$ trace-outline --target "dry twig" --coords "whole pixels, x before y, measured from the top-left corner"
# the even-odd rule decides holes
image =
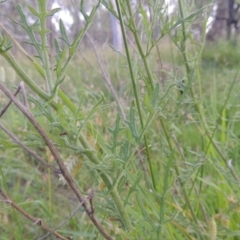
[[[4,106],[3,108],[0,112],[0,117],[3,115],[11,104],[12,102],[12,100],[8,100],[10,101],[6,104],[5,108]],[[20,90],[21,88],[20,84],[14,93],[14,96],[16,96]]]

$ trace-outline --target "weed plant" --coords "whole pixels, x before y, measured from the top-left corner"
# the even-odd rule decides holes
[[[1,23],[2,32],[0,39],[0,86],[1,126],[0,139],[1,152],[0,159],[0,225],[1,239],[86,239],[240,239],[239,152],[239,90],[238,69],[233,70],[226,67],[222,60],[220,69],[214,51],[204,51],[207,18],[206,7],[193,12],[184,0],[178,0],[179,16],[166,17],[164,1],[148,1],[152,11],[150,22],[147,18],[147,12],[140,2],[137,10],[130,5],[130,1],[115,0],[116,9],[107,1],[99,1],[88,16],[80,3],[80,10],[85,19],[85,25],[73,41],[69,39],[64,24],[60,21],[60,36],[55,41],[55,61],[49,57],[47,19],[60,9],[46,10],[47,0],[37,0],[37,9],[28,6],[29,11],[39,20],[31,26],[20,4],[16,6],[22,21],[18,23],[26,32],[38,56],[30,56]],[[99,48],[93,46],[93,52],[79,51],[82,40],[92,22],[100,3],[119,19],[124,41],[124,53],[120,54],[109,49],[104,52],[105,60]],[[202,22],[203,33],[199,42],[193,41],[191,28],[198,15],[204,16]],[[136,10],[141,14],[141,31],[136,27]],[[161,29],[160,37],[154,37],[153,30],[156,25]],[[12,48],[21,52],[21,58],[14,56]],[[20,92],[15,98],[12,94],[20,84]],[[237,52],[228,51],[227,45],[223,52],[237,56]],[[134,42],[134,47],[130,46],[126,32]],[[204,65],[207,61],[211,61],[211,67]],[[5,106],[11,98],[11,106]]]

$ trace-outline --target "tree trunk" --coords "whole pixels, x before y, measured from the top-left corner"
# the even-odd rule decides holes
[[[215,18],[213,21],[211,28],[208,32],[206,38],[209,41],[213,41],[222,37],[223,37],[226,32],[226,29],[228,17],[228,1],[226,0],[220,0],[217,5],[217,9],[216,11]]]

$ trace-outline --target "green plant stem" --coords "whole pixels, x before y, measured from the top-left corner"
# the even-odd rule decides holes
[[[40,26],[41,30],[40,32],[42,48],[43,66],[45,73],[45,77],[47,89],[47,92],[51,95],[53,87],[53,83],[52,79],[51,68],[49,58],[49,50],[47,45],[47,41],[46,34],[48,33],[48,29],[46,27],[46,21],[47,17],[49,17],[47,13],[46,2],[46,0],[38,0],[38,5],[40,13]]]
[[[28,76],[24,71],[17,63],[14,58],[11,54],[10,52],[1,52],[2,55],[7,61],[10,65],[24,82],[40,97],[46,101],[48,101],[50,96],[45,92],[31,79]]]
[[[153,78],[148,64],[147,59],[143,51],[142,46],[139,39],[138,34],[138,32],[134,21],[134,17],[132,13],[131,4],[130,6],[130,1],[127,1],[127,5],[130,16],[130,26],[132,30],[133,35],[136,42],[137,46],[139,52],[145,68],[148,78],[151,88],[152,91],[154,89]]]
[[[48,102],[50,99],[50,95],[49,95],[44,91],[31,79],[29,77],[24,71],[18,64],[13,57],[10,52],[3,52],[2,55],[7,61],[17,74],[37,95],[45,101]],[[77,110],[76,106],[74,105],[68,97],[68,96],[64,94],[64,92],[60,89],[58,89],[58,94],[61,99],[72,112],[75,113]],[[57,104],[53,101],[51,101],[50,104],[57,112]],[[44,75],[45,76],[43,71],[38,71],[44,79]],[[79,112],[79,117],[84,117],[84,115]]]
[[[52,189],[51,176],[51,172],[49,168],[48,171],[48,201],[49,211],[52,217]]]
[[[190,74],[190,70],[191,70],[188,62],[186,46],[187,37],[186,30],[185,22],[183,20],[182,22],[182,27],[183,39],[181,43],[181,49],[183,56],[184,62],[186,69],[187,74]],[[184,19],[184,14],[183,9],[182,0],[178,0],[179,7],[180,13],[181,18]]]
[[[120,23],[123,36],[123,39],[126,52],[129,69],[132,83],[134,92],[135,100],[136,101],[139,118],[140,120],[141,128],[144,129],[144,124],[141,110],[140,101],[137,88],[136,82],[134,74],[132,65],[129,51],[128,46],[126,35],[125,27],[123,22],[122,15],[120,7],[119,2],[120,1],[116,0],[116,4]],[[156,185],[154,177],[153,169],[151,161],[150,152],[146,135],[144,135],[144,142],[146,150],[147,158],[149,166],[151,176],[152,180],[153,187],[156,191]],[[127,4],[129,4],[129,1],[127,1]]]

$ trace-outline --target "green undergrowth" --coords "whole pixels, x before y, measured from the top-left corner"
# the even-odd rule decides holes
[[[238,46],[237,39],[235,43],[231,41],[226,41],[220,40],[218,43],[214,42],[206,44],[205,48],[202,55],[202,60],[204,65],[212,67],[210,66],[216,65],[220,67],[220,68],[223,67],[231,69],[231,68],[235,68],[239,66],[239,54],[240,52]]]
[[[204,38],[195,46],[188,39],[187,31],[200,11],[191,14],[186,10],[182,14],[177,25],[172,22],[165,22],[165,37],[159,40],[157,49],[151,35],[151,27],[146,19],[143,23],[148,41],[143,43],[139,40],[130,7],[128,4],[120,6],[129,21],[122,27],[123,37],[127,27],[132,31],[132,38],[139,44],[132,48],[125,38],[125,51],[121,55],[108,46],[104,50],[95,47],[100,59],[100,66],[93,49],[82,49],[80,33],[75,42],[70,42],[63,28],[61,34],[66,50],[56,48],[56,59],[46,59],[48,49],[43,43],[46,32],[41,26],[37,26],[43,38],[38,44],[31,35],[32,44],[38,50],[39,58],[29,58],[20,49],[13,61],[9,56],[13,54],[6,44],[7,34],[0,38],[0,81],[13,92],[22,80],[25,84],[30,110],[56,147],[76,185],[86,198],[93,191],[92,205],[94,209],[93,214],[109,235],[114,239],[238,239],[240,235],[239,154],[239,117],[239,85],[238,66],[234,61],[230,64],[224,60],[238,53],[230,49],[217,48],[225,57],[216,57],[216,51],[205,45]],[[80,203],[62,176],[52,172],[19,147],[4,132],[0,130],[0,188],[9,195],[12,200],[33,216],[41,220],[53,229],[59,226],[57,231],[67,239],[103,239],[102,235],[90,220],[82,206],[71,216]],[[27,146],[48,162],[56,166],[53,156],[36,130],[16,107],[12,104],[1,118],[1,123],[5,126]],[[0,225],[1,239],[41,239],[47,232],[37,225],[33,224],[1,198],[0,205]],[[104,79],[107,75],[119,99],[115,99]],[[8,98],[0,91],[0,110],[7,104]],[[91,24],[96,8],[86,19],[86,26]],[[171,31],[176,27],[182,28],[176,39]],[[103,1],[108,10],[114,13],[112,7]],[[103,77],[101,63],[107,74]],[[41,7],[47,1],[37,1]],[[20,74],[18,66],[22,67],[24,74]],[[125,21],[118,12],[120,22]],[[181,3],[186,1],[179,1],[179,8],[182,9]],[[158,10],[153,13],[159,18]],[[31,86],[32,81],[38,86]],[[23,101],[20,93],[18,98]],[[43,12],[47,9],[37,9]],[[48,239],[55,239],[52,235]]]

